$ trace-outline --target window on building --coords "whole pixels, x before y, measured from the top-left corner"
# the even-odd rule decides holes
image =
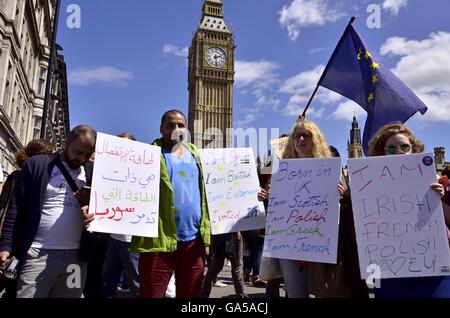
[[[20,139],[22,140],[26,139],[24,137],[25,129],[24,131],[25,125],[25,120],[24,116],[22,116],[20,125],[19,136]]]
[[[21,9],[22,5],[22,1],[20,0],[18,0],[16,4],[15,21],[17,30],[19,28],[20,14]]]
[[[11,124],[13,121],[14,113],[14,109],[18,94],[18,80],[16,77],[14,81],[13,89],[11,90],[12,100],[8,108],[8,116],[10,120]],[[13,80],[13,79],[14,78],[10,79]]]
[[[3,108],[6,114],[9,114],[9,109],[10,105],[9,103],[11,95],[11,89],[12,71],[12,67],[11,63],[8,63],[8,69],[6,81],[5,91],[3,103]]]
[[[16,134],[19,135],[17,132],[19,132],[19,127],[20,123],[21,113],[20,107],[17,107],[16,110],[16,117],[15,117],[13,126],[15,131],[16,131]],[[20,103],[19,104],[20,106]]]
[[[35,116],[34,119],[34,126],[33,135],[33,139],[39,139],[40,137],[41,126],[42,122],[42,118],[38,116]]]
[[[44,96],[45,85],[46,79],[46,75],[47,71],[46,68],[42,67],[40,69],[38,87],[38,95],[43,96]]]

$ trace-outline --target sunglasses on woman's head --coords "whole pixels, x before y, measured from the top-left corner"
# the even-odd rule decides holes
[[[394,145],[390,144],[392,145],[385,146],[387,147],[385,149],[388,154],[396,154],[397,150],[398,147],[402,153],[406,153],[410,151],[411,147],[409,144],[402,144],[398,146]]]

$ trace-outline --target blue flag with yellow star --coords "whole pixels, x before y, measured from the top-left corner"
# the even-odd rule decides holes
[[[405,122],[418,111],[423,115],[427,110],[426,105],[396,76],[381,64],[375,61],[371,54],[366,48],[360,37],[350,22],[332,55],[319,81],[318,85],[325,87],[351,99],[360,105],[368,113],[363,134],[363,144],[364,152],[368,155],[368,143],[377,130],[383,126],[394,121]]]

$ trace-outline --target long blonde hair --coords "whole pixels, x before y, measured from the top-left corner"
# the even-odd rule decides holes
[[[281,158],[286,159],[297,158],[297,154],[295,150],[294,143],[294,139],[295,133],[298,128],[303,128],[307,130],[311,133],[313,146],[312,151],[312,157],[315,158],[332,157],[329,147],[325,138],[323,134],[317,125],[313,122],[302,118],[303,119],[298,120],[294,126],[293,126],[289,135],[288,141]]]
[[[424,148],[423,143],[414,136],[411,130],[406,126],[400,122],[393,122],[382,127],[378,130],[369,142],[369,156],[380,156],[385,155],[385,149],[384,151],[386,141],[392,136],[398,134],[402,134],[408,138],[412,146],[412,153],[419,153],[423,152]]]

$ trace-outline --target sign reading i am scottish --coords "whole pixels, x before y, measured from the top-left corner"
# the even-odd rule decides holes
[[[265,243],[263,255],[269,257],[327,263],[336,263],[337,259],[338,226],[339,214],[339,197],[338,184],[340,179],[341,165],[341,158],[318,158],[314,159],[290,159],[280,160],[277,172],[272,175],[270,197],[267,214]]]
[[[259,201],[257,196],[260,190],[257,172],[252,149],[250,148],[228,149],[204,149],[200,150],[200,154],[203,170],[203,177],[206,188],[212,234],[219,234],[258,229],[264,228],[266,216],[263,203]]]

